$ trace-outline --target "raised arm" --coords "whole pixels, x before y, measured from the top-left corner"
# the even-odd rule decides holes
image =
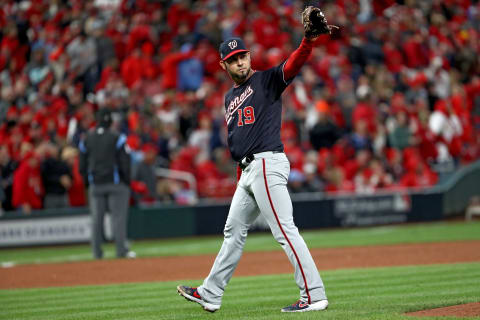
[[[289,57],[284,67],[284,75],[286,82],[296,76],[309,57],[315,42],[320,35],[325,34],[331,34],[332,29],[338,29],[338,27],[333,25],[328,25],[326,18],[319,8],[309,6],[305,8],[302,14],[302,23],[304,26],[305,36],[300,45]]]
[[[312,51],[314,41],[309,40],[304,37],[300,45],[289,57],[286,62],[284,66],[284,75],[286,82],[294,77],[299,73],[301,68],[305,63],[308,59]]]

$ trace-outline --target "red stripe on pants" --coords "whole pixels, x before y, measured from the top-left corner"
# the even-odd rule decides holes
[[[311,300],[309,292],[305,275],[301,264],[297,254],[292,244],[286,234],[280,222],[272,201],[269,190],[267,181],[266,172],[265,159],[262,159],[263,167],[263,172],[266,190],[269,201],[271,207],[277,222],[281,231],[288,243],[294,254],[300,269],[305,285],[306,292],[308,297],[308,304],[311,304]]]

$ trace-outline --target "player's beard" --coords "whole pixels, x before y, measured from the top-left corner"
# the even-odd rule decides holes
[[[240,84],[247,80],[251,72],[251,67],[249,67],[244,70],[236,73],[229,70],[228,71],[231,77],[235,83]]]

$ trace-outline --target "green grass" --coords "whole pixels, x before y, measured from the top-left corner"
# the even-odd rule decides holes
[[[221,309],[213,314],[204,312],[197,304],[188,302],[176,294],[175,286],[180,283],[195,285],[201,284],[201,279],[171,282],[137,283],[117,285],[87,286],[35,289],[0,290],[0,320],[60,320],[126,319],[131,320],[170,319],[263,319],[267,320],[284,319],[385,319],[390,320],[415,319],[402,315],[406,312],[480,301],[480,262],[472,263],[361,269],[347,269],[322,272],[330,303],[328,311],[300,314],[281,314],[278,309],[294,302],[299,295],[292,274],[251,277],[234,277],[228,286]],[[435,223],[338,230],[321,230],[301,232],[311,248],[448,241],[480,240],[480,222]],[[223,237],[219,236],[135,242],[132,247],[141,257],[217,253]],[[91,259],[89,246],[84,245],[17,249],[0,249],[0,262],[12,261],[16,263],[76,261]],[[281,250],[269,233],[256,233],[249,235],[245,251]],[[110,243],[106,248],[107,257],[113,257],[113,247]],[[428,319],[460,319],[441,317]]]
[[[406,312],[451,305],[480,301],[480,263],[459,264],[340,270],[322,272],[330,303],[329,310],[322,312],[313,312],[302,314],[282,314],[278,309],[294,302],[298,296],[298,291],[291,274],[254,277],[234,277],[228,287],[220,310],[213,314],[205,312],[197,304],[187,301],[176,294],[175,288],[178,282],[167,282],[37,289],[0,290],[0,319],[11,320],[94,320],[123,319],[134,320],[187,319],[247,319],[251,320],[302,319],[385,319],[389,320],[406,319],[415,319],[402,315]],[[200,280],[183,282],[185,284],[199,284]],[[450,318],[435,318],[444,320]]]
[[[364,228],[328,230],[300,231],[310,248],[357,246],[428,242],[474,240],[480,240],[480,221],[467,223],[463,222],[445,222]],[[131,247],[141,257],[216,254],[221,246],[222,235],[216,236],[134,242]],[[72,246],[30,248],[20,249],[0,249],[0,263],[11,262],[18,264],[27,263],[40,263],[87,260],[91,259],[91,253],[88,245],[76,245]],[[277,250],[281,250],[280,246],[276,243],[270,233],[252,233],[248,238],[245,248],[245,252]],[[106,244],[105,249],[107,258],[114,258],[114,249],[112,244]]]

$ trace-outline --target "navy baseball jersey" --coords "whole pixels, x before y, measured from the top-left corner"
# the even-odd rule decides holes
[[[240,85],[232,87],[225,95],[225,115],[228,128],[228,144],[232,157],[235,161],[239,161],[248,155],[266,151],[283,151],[283,145],[280,138],[281,118],[282,109],[281,95],[287,86],[291,83],[292,79],[285,81],[283,71],[284,62],[280,65],[264,71],[255,71],[249,79]]]

